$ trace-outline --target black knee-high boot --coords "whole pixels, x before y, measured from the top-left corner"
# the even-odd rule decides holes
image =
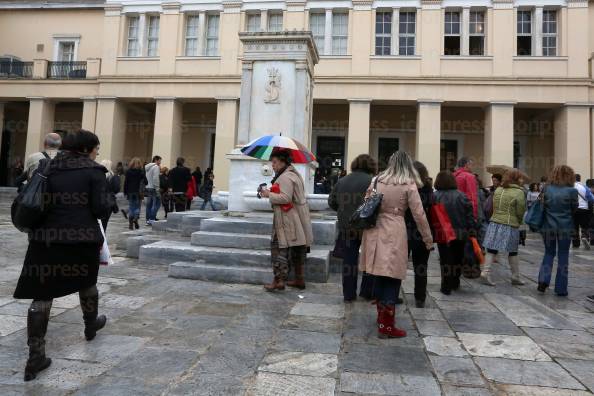
[[[52,361],[45,356],[45,337],[47,330],[52,302],[53,301],[34,301],[28,311],[27,322],[27,332],[28,338],[27,342],[29,347],[29,357],[26,364],[24,376],[24,381],[30,381],[34,379],[39,372],[49,367]]]
[[[84,334],[88,342],[95,338],[97,331],[101,329],[105,326],[107,319],[104,315],[98,315],[98,305],[99,295],[96,286],[92,286],[91,288],[79,292],[79,295],[85,328]]]

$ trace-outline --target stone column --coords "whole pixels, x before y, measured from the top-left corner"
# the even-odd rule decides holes
[[[370,109],[371,99],[349,99],[349,118],[347,144],[347,153],[345,161],[345,168],[348,169],[348,165],[360,154],[369,154],[370,148]]]
[[[426,166],[431,177],[434,177],[440,170],[441,136],[441,105],[442,101],[438,100],[418,100],[417,124],[416,137],[416,151],[415,158]]]
[[[200,12],[198,15],[198,38],[197,53],[200,57],[201,56],[205,55],[205,48],[206,22],[206,16],[205,12]]]
[[[370,70],[370,55],[375,53],[375,48],[370,38],[375,36],[375,19],[371,6],[373,1],[367,0],[353,0],[352,25],[352,31],[355,32],[350,38],[353,50],[351,54],[352,58],[352,73],[356,75],[368,75]],[[373,41],[375,44],[375,37]]]
[[[287,7],[285,19],[285,30],[307,30],[305,21],[306,13],[305,8],[306,0],[286,0]]]
[[[558,112],[555,119],[555,135],[554,139],[555,153],[555,165],[565,164],[571,166],[575,172],[581,174],[583,180],[590,178],[591,174],[591,162],[590,149],[591,145],[590,120],[590,109],[591,105],[588,103],[566,103]]]
[[[83,110],[81,128],[87,130],[94,132],[96,127],[97,109],[97,101],[95,97],[83,97]]]
[[[594,62],[589,62],[591,52],[587,46],[583,45],[584,41],[583,37],[588,37],[588,30],[591,25],[589,14],[589,2],[578,0],[567,0],[567,15],[566,19],[571,25],[566,28],[558,25],[558,50],[557,48],[558,55],[564,55],[568,56],[568,77],[588,78],[589,74],[588,67],[590,63],[594,64]],[[566,46],[565,53],[561,53],[559,48],[562,39]],[[566,40],[563,40],[565,31]]]
[[[226,155],[234,150],[237,126],[238,112],[238,100],[234,97],[222,97],[217,99],[216,136],[213,170],[216,177],[215,182],[216,189],[219,191],[221,190],[228,191],[229,187],[229,164]]]
[[[156,97],[156,104],[155,125],[154,129],[152,155],[158,155],[162,157],[162,165],[172,168],[175,165],[177,157],[181,156],[182,140],[182,132],[183,108],[182,104],[173,97]]]
[[[122,4],[105,4],[105,16],[103,19],[103,49],[101,73],[105,75],[112,75],[116,74],[117,66],[117,57],[122,55],[122,45],[125,51],[127,44],[125,34],[125,15],[121,14],[122,8]]]
[[[40,151],[42,147],[42,142],[46,134],[54,131],[54,124],[55,104],[50,100],[44,97],[31,97],[29,99],[30,103],[28,121],[25,156],[26,157],[33,153]]]
[[[422,74],[426,76],[435,76],[440,74],[440,57],[442,53],[442,47],[443,43],[442,30],[443,25],[441,4],[441,0],[421,0],[421,9],[418,10],[420,13],[417,26],[418,32],[418,52],[422,57],[421,66]]]
[[[159,42],[159,70],[161,74],[171,75],[175,73],[175,66],[178,46],[168,40],[160,39],[163,38],[177,38],[179,29],[180,17],[180,2],[162,3],[162,13],[160,17],[160,22],[159,33],[160,37]]]
[[[249,132],[250,126],[251,104],[252,79],[253,71],[253,61],[243,61],[242,66],[243,69],[241,83],[241,103],[239,115],[238,134],[237,145],[243,145],[249,143]]]
[[[392,9],[392,19],[391,42],[392,44],[391,49],[391,55],[399,55],[399,19],[400,9],[396,7]]]
[[[110,159],[115,164],[120,161],[124,161],[124,151],[127,116],[127,112],[124,104],[119,102],[116,97],[98,97],[96,124],[95,134],[99,137],[101,145],[100,150],[100,159]]]
[[[492,21],[486,20],[487,32],[489,43],[493,43],[489,48],[489,55],[493,55],[493,73],[497,76],[508,76],[512,75],[513,69],[513,58],[516,53],[514,52],[515,45],[512,45],[515,39],[516,24],[515,15],[515,11],[513,7],[513,2],[509,0],[493,0]]]
[[[325,9],[325,28],[324,32],[325,34],[324,47],[324,51],[323,55],[332,55],[332,9]]]
[[[264,31],[262,32],[268,31],[268,10],[264,9],[260,10],[260,31]]]
[[[48,60],[44,59],[35,59],[34,62],[33,67],[32,78],[35,79],[47,79],[48,71]]]
[[[534,13],[534,20],[533,24],[534,36],[534,40],[532,46],[533,51],[533,55],[538,56],[542,56],[543,54],[542,46],[543,34],[543,8],[544,7],[540,6],[535,8]]]
[[[485,114],[484,149],[484,166],[493,165],[505,165],[513,167],[514,163],[514,108],[515,102],[491,102],[486,109]]]
[[[461,27],[461,56],[469,56],[469,41],[470,19],[470,7],[465,6],[462,10]]]
[[[221,74],[228,75],[239,73],[238,60],[240,44],[237,39],[240,28],[241,15],[240,13],[242,1],[232,0],[223,0],[223,11],[220,15],[219,34],[219,53],[221,60]]]

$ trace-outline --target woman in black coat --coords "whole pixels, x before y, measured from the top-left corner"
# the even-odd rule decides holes
[[[148,184],[143,165],[139,158],[135,157],[130,161],[128,170],[126,171],[124,185],[124,194],[128,200],[129,206],[128,213],[129,227],[130,231],[134,228],[139,229],[138,219],[139,220],[143,190],[145,185]]]
[[[104,240],[98,223],[112,208],[107,192],[106,169],[94,161],[99,148],[99,140],[93,133],[82,130],[65,137],[59,154],[51,161],[46,200],[49,204],[45,217],[41,224],[29,233],[29,244],[21,274],[13,297],[19,299],[34,299],[28,311],[27,326],[29,357],[25,369],[24,380],[29,381],[52,363],[45,355],[45,337],[53,299],[78,292],[85,326],[85,336],[88,341],[92,340],[99,329],[103,328],[106,322],[106,316],[98,316],[98,291],[96,286],[99,267],[99,253]]]

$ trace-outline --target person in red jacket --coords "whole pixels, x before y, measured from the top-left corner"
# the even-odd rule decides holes
[[[194,197],[197,196],[196,185],[196,181],[195,176],[191,176],[191,179],[189,180],[187,184],[186,197],[186,210],[190,210],[191,209],[191,205]]]
[[[476,220],[478,217],[478,208],[479,204],[478,199],[478,184],[475,176],[472,171],[473,161],[466,157],[461,157],[457,163],[457,169],[454,174],[459,191],[463,192],[468,198],[472,204],[473,208],[473,214]]]

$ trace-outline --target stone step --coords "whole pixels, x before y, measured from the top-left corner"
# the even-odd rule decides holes
[[[221,247],[230,248],[253,249],[270,249],[271,241],[270,235],[254,234],[243,234],[219,232],[202,231],[198,231],[191,234],[191,244],[198,246]]]
[[[141,264],[150,265],[168,265],[174,262],[181,261],[193,262],[199,260],[203,260],[207,263],[215,265],[259,267],[271,269],[270,250],[254,250],[218,247],[195,246],[188,242],[172,241],[160,241],[140,247],[139,259]],[[327,282],[329,270],[329,252],[331,247],[327,246],[313,247],[307,257],[305,273],[307,280],[317,282]]]
[[[217,217],[206,219],[201,222],[200,230],[212,232],[237,233],[251,234],[270,235],[272,230],[272,218],[244,218],[222,217]],[[334,245],[336,234],[336,221],[332,220],[323,220],[312,220],[312,226],[314,237],[314,245]]]
[[[182,236],[189,237],[195,232],[200,230],[201,224],[203,220],[211,218],[221,216],[216,212],[200,212],[184,216],[181,220],[181,230]]]
[[[264,284],[272,281],[273,275],[270,268],[243,266],[229,266],[212,264],[208,264],[202,261],[195,262],[176,262],[169,265],[168,276],[174,278],[233,283]]]
[[[133,258],[139,258],[139,253],[140,247],[149,244],[162,240],[161,236],[148,234],[146,235],[133,236],[126,239],[126,257]]]

